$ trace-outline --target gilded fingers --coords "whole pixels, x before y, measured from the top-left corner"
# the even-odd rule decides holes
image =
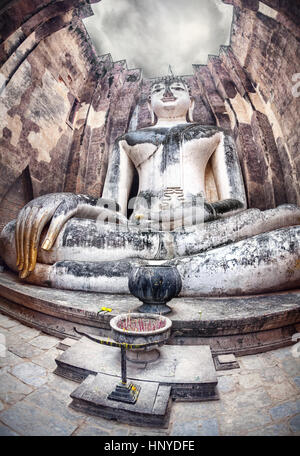
[[[57,232],[53,233],[51,233],[51,229],[53,226],[53,225],[57,219],[53,218],[51,222],[50,226],[48,230],[44,241],[41,247],[45,250],[50,250],[50,249],[55,241],[56,238],[60,228],[57,229]]]
[[[57,209],[55,215],[54,215],[42,246],[43,250],[50,250],[63,226],[66,222],[68,220],[75,215],[78,211],[77,201],[75,198],[72,206],[69,204],[67,208],[63,201]]]
[[[30,246],[32,235],[33,228],[35,219],[39,209],[38,207],[32,207],[26,218],[24,230],[23,245],[23,256],[24,260],[23,269],[20,275],[21,279],[27,277],[30,271],[29,267],[30,265],[31,258],[30,251]]]
[[[26,278],[33,270],[36,264],[38,246],[41,233],[44,227],[51,217],[53,213],[53,210],[38,208],[40,207],[35,207],[31,208],[27,208],[22,218],[18,232],[18,236],[19,240],[17,242],[19,246],[19,264],[18,266],[20,278]]]
[[[51,218],[53,218],[42,246],[43,249],[48,250],[52,247],[62,227],[67,220],[77,213],[78,207],[77,197],[74,195],[60,194],[62,195],[51,194],[46,197],[40,197],[26,205],[20,212],[16,223],[15,234],[15,238],[17,265],[19,272],[19,276],[24,279],[33,271],[36,265],[39,244],[42,231]]]
[[[22,241],[23,245],[22,251],[23,255],[23,260],[22,269],[20,272],[20,278],[25,278],[28,274],[28,268],[29,244],[30,240],[31,224],[32,219],[34,215],[34,208],[32,208],[27,211],[27,215],[24,219],[24,224]]]
[[[53,219],[48,230],[46,237],[42,245],[42,249],[46,250],[50,250],[54,243],[61,229],[64,224],[71,216],[72,215],[68,215],[68,217],[64,216],[60,216],[56,218],[53,218]]]
[[[32,272],[36,264],[37,254],[39,241],[42,230],[45,225],[46,221],[48,217],[48,212],[41,212],[36,218],[33,223],[30,240],[29,251],[29,272]]]
[[[36,264],[37,258],[37,248],[32,247],[32,245],[31,243],[30,250],[30,257],[28,271],[31,272],[34,270]]]
[[[52,244],[52,241],[49,237],[45,239],[42,245],[42,247],[44,250],[48,250],[50,249]]]
[[[24,236],[25,224],[27,217],[28,213],[30,210],[30,208],[25,208],[24,213],[23,213],[20,221],[19,232],[19,238],[18,242],[19,252],[19,262],[18,267],[19,271],[22,271],[24,263],[24,247],[23,242]]]
[[[29,272],[33,271],[36,264],[37,254],[40,237],[43,229],[51,217],[53,212],[54,211],[45,210],[41,212],[35,220],[32,229],[30,242],[29,249]]]
[[[16,266],[18,267],[20,263],[21,259],[20,250],[20,227],[24,212],[24,209],[22,209],[19,214],[18,218],[17,219],[15,231],[15,236],[16,254],[16,258],[17,256],[16,262]]]

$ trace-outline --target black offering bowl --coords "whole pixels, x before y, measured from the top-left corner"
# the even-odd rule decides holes
[[[182,284],[180,275],[176,267],[172,265],[160,264],[148,264],[137,268],[130,274],[128,284],[130,292],[144,303],[137,310],[142,313],[167,314],[172,310],[166,303],[179,294],[181,290]]]

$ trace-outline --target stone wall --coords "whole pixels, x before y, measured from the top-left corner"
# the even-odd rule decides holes
[[[68,174],[72,181],[72,171],[74,167],[70,161],[78,135],[83,134],[86,117],[103,66],[95,52],[80,18],[93,13],[87,2],[70,0],[36,2],[19,0],[8,4],[1,17],[1,36],[0,53],[2,90],[0,100],[0,201],[1,225],[15,216],[19,209],[27,200],[45,193],[64,191]],[[6,202],[15,200],[20,176],[32,190],[32,194],[23,192],[23,198],[18,197],[15,210]]]
[[[40,1],[15,0],[6,2],[0,9],[0,83],[2,90],[0,101],[0,228],[18,212],[19,208],[32,198],[45,193],[67,191],[101,196],[110,148],[115,138],[127,130],[149,125],[150,117],[147,107],[147,99],[150,80],[142,79],[140,69],[128,69],[125,61],[113,62],[110,55],[97,56],[81,19],[93,13],[88,0],[46,0]],[[196,102],[194,120],[207,125],[218,125],[232,132],[236,140],[246,187],[249,207],[270,208],[287,202],[300,204],[299,174],[300,170],[299,137],[300,99],[292,96],[293,74],[300,72],[299,29],[299,3],[280,0],[223,0],[234,5],[231,46],[221,46],[219,56],[209,56],[207,65],[193,65],[194,75],[186,76]]]
[[[261,178],[267,178],[264,186],[258,185],[257,190],[264,190],[266,207],[286,202],[300,204],[300,188],[299,184],[300,162],[299,132],[300,128],[300,98],[293,96],[293,75],[300,72],[300,48],[299,44],[300,36],[300,3],[287,0],[266,0],[262,2],[255,0],[224,0],[224,3],[234,4],[234,16],[232,30],[230,56],[234,54],[238,65],[248,77],[254,86],[255,90],[247,90],[247,105],[252,107],[251,117],[242,128],[248,131],[256,144],[256,152],[244,149],[244,153],[246,157],[253,152],[258,167],[262,164],[262,170]],[[222,49],[220,55],[223,63],[228,70],[237,68],[231,64],[231,60]],[[246,181],[249,189],[255,181],[256,169]]]

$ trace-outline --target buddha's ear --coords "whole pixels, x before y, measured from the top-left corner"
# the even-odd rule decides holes
[[[151,124],[154,125],[156,124],[157,120],[157,118],[151,106],[151,101],[148,97],[147,103],[148,109],[151,115]]]
[[[190,107],[187,114],[187,121],[189,122],[193,122],[193,114],[195,103],[194,99],[195,98],[191,97],[191,102]]]

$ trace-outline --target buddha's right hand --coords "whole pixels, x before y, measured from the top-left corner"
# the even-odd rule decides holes
[[[42,231],[46,224],[51,220],[51,222],[42,246],[43,250],[50,250],[63,226],[70,218],[76,216],[88,218],[94,218],[102,213],[115,214],[116,212],[105,208],[110,206],[112,202],[101,198],[99,199],[84,195],[77,195],[70,193],[54,193],[38,197],[30,202],[19,212],[16,223],[15,236],[17,260],[17,266],[19,270],[19,276],[24,279],[33,271],[36,264],[38,248]],[[122,218],[122,214],[117,214],[118,219]]]

